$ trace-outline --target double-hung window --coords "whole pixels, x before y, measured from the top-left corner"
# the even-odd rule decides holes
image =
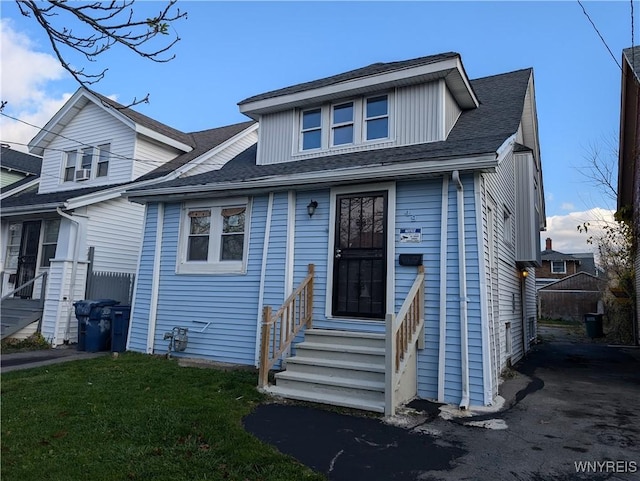
[[[551,261],[551,272],[555,274],[565,274],[566,272],[566,262],[564,261]]]
[[[341,145],[352,144],[354,141],[354,102],[349,102],[333,106],[332,111],[332,145]]]
[[[18,262],[18,258],[20,254],[20,249],[22,229],[22,223],[11,223],[9,227],[5,265],[5,269],[13,270],[17,269]]]
[[[60,223],[60,219],[53,219],[44,221],[44,231],[42,243],[41,258],[40,263],[41,267],[50,267],[50,260],[55,257],[57,245]]]
[[[322,145],[322,110],[319,108],[316,109],[308,110],[302,113],[301,146],[301,150],[319,149]]]
[[[70,182],[80,180],[87,180],[93,178],[104,177],[108,176],[110,158],[111,156],[109,142],[95,147],[86,147],[76,150],[72,150],[64,152],[64,167],[63,178],[65,182]],[[83,170],[84,172],[76,174],[79,170]]]
[[[243,273],[245,270],[247,255],[248,225],[248,210],[249,204],[247,199],[234,199],[221,202],[201,203],[188,205],[183,216],[181,253],[177,269],[177,273]]]
[[[387,138],[389,137],[389,119],[388,96],[384,95],[366,99],[365,120],[366,140],[373,140]]]

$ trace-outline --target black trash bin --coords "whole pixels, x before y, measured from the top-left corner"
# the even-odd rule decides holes
[[[584,319],[587,335],[591,338],[599,338],[604,336],[603,327],[603,315],[598,313],[588,313],[584,315]]]
[[[126,349],[126,344],[128,332],[131,306],[122,306],[118,305],[111,308],[111,352],[124,352]]]
[[[85,300],[74,303],[75,311],[78,322],[78,344],[77,349],[82,351],[95,352],[108,350],[110,346],[111,336],[111,307],[120,303],[112,299],[99,299],[97,300]]]

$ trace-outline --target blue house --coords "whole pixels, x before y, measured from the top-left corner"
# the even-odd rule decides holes
[[[337,75],[257,95],[239,102],[240,111],[259,123],[257,142],[222,165],[201,174],[126,191],[128,200],[145,205],[145,224],[128,343],[128,350],[188,357],[259,367],[261,388],[275,395],[393,414],[398,405],[415,397],[450,403],[466,408],[496,403],[502,370],[525,355],[536,335],[535,267],[540,264],[539,234],[545,219],[533,72],[529,69],[469,80],[458,53],[446,53],[409,60],[375,64]]]

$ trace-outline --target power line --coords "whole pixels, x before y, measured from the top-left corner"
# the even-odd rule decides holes
[[[609,47],[605,40],[601,34],[593,21],[587,12],[584,6],[581,1],[582,0],[577,0],[577,2],[581,7],[584,14],[587,18],[591,24],[609,53],[620,70],[622,70],[622,67]]]
[[[14,117],[3,112],[0,112],[0,115],[29,126],[51,134],[69,141],[77,143],[79,146],[97,148],[97,146],[85,143],[78,140],[67,137],[61,134],[30,123],[24,120]],[[150,164],[163,165],[167,162],[148,159],[137,159],[110,152],[110,155],[121,159]],[[69,150],[50,148],[48,146],[47,150],[66,152]],[[17,142],[7,142],[19,145],[28,146],[28,144]]]

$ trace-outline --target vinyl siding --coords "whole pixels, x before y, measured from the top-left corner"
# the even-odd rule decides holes
[[[138,135],[136,141],[134,157],[129,164],[129,180],[133,180],[153,170],[184,152],[177,149],[169,147],[146,137]]]
[[[144,206],[129,202],[121,197],[87,206],[87,214],[89,218],[86,236],[87,247],[95,247],[93,266],[93,271],[101,271],[135,273],[136,271],[144,222]]]
[[[231,145],[217,152],[212,156],[203,160],[197,165],[181,176],[184,177],[191,176],[219,169],[230,160],[257,142],[258,135],[256,131],[254,131],[235,142]]]
[[[263,115],[260,120],[260,138],[257,164],[269,164],[293,161],[300,161],[325,155],[378,149],[384,147],[388,147],[444,140],[445,134],[443,127],[446,123],[449,130],[459,115],[459,110],[455,105],[455,101],[451,98],[446,102],[442,101],[445,89],[439,81],[414,86],[399,88],[391,94],[390,111],[390,139],[386,141],[370,144],[359,144],[338,148],[333,148],[322,152],[298,153],[297,137],[298,123],[298,110],[293,110]],[[445,104],[447,109],[451,108],[445,123],[443,108]],[[329,135],[329,126],[323,124],[323,135]]]
[[[93,103],[88,103],[54,139],[44,152],[39,190],[40,193],[81,188],[93,186],[124,182],[131,180],[131,165],[134,154],[135,132],[113,116]],[[111,143],[111,155],[109,165],[108,176],[79,182],[62,182],[65,158],[64,151],[73,150],[85,144],[94,146]]]
[[[445,84],[444,89],[444,101],[445,105],[444,120],[444,132],[443,141],[448,136],[451,130],[454,126],[462,112],[458,105],[453,96]]]

